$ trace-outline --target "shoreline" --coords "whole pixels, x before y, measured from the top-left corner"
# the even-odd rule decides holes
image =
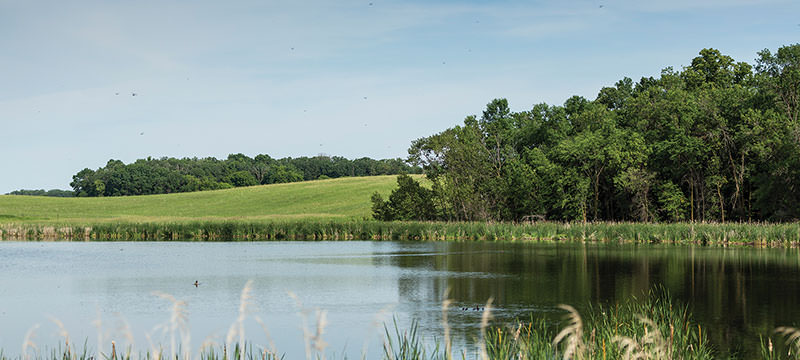
[[[480,241],[503,242],[569,242],[700,245],[708,246],[781,247],[800,248],[800,223],[672,223],[668,224],[612,222],[581,223],[542,222],[521,224],[473,222],[385,222],[370,220],[208,220],[85,222],[73,221],[60,223],[44,222],[16,222],[0,224],[0,240],[40,240],[97,241],[121,240],[134,241],[264,241],[291,240],[304,241],[393,240],[420,241]]]

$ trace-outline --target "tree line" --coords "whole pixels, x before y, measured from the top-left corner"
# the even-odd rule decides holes
[[[336,156],[323,156],[274,159],[264,153],[251,158],[242,154],[232,154],[222,161],[213,157],[201,158],[175,158],[169,157],[140,159],[127,165],[118,160],[109,160],[105,166],[94,170],[86,168],[74,175],[71,183],[75,196],[86,197],[160,194],[221,189],[236,187],[353,176],[389,175],[404,173],[421,173],[421,168],[410,165],[400,159],[374,160],[366,157],[352,160]]]
[[[7,195],[17,195],[38,196],[61,197],[74,197],[74,192],[69,190],[52,189],[50,190],[39,189],[33,190],[19,189],[6,194]]]
[[[759,52],[754,65],[737,61],[715,49],[704,49],[680,72],[668,67],[657,77],[642,77],[637,83],[628,77],[601,89],[594,101],[575,95],[560,105],[536,104],[528,111],[512,112],[505,98],[491,101],[480,116],[467,116],[462,124],[413,142],[409,150],[409,161],[422,167],[432,186],[426,190],[410,178],[397,179],[401,187],[387,200],[373,195],[374,217],[385,220],[406,219],[521,221],[532,219],[592,221],[790,221],[800,217],[800,44],[781,47],[774,53],[767,49]],[[400,208],[421,198],[430,205],[411,207],[411,212]]]

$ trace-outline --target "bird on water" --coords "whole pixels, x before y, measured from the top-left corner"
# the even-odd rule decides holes
[[[196,280],[193,284],[195,287],[198,287],[200,283]]]

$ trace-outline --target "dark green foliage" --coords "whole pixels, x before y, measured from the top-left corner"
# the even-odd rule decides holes
[[[681,72],[666,67],[658,78],[642,78],[637,84],[627,77],[610,87],[602,88],[594,101],[573,95],[562,106],[536,105],[529,111],[512,112],[504,99],[491,100],[480,118],[469,115],[462,124],[411,143],[408,160],[422,167],[431,183],[436,211],[446,220],[477,221],[525,221],[531,219],[579,221],[792,221],[800,217],[800,44],[781,47],[774,55],[768,50],[761,51],[755,67],[732,58],[715,49],[703,49]]]
[[[389,205],[389,202],[383,199],[381,195],[376,191],[371,197],[373,218],[377,220],[386,221],[390,221],[394,220],[394,214],[392,210]]]
[[[433,203],[433,192],[423,187],[416,181],[406,174],[397,176],[398,188],[392,191],[387,202],[377,192],[371,197],[372,202],[373,218],[384,221],[401,220],[434,220],[436,215]]]
[[[273,159],[267,155],[258,155],[252,158],[242,154],[231,154],[224,161],[213,158],[152,158],[140,159],[127,165],[118,160],[109,160],[106,166],[96,170],[84,169],[74,175],[71,183],[75,196],[85,197],[141,195],[212,190],[263,184],[282,183],[349,176],[389,175],[403,173],[421,173],[421,168],[411,166],[399,159],[376,160],[365,158],[350,160],[340,157],[332,157],[324,156],[277,159]]]
[[[6,195],[16,195],[37,196],[60,197],[74,197],[75,193],[73,191],[56,189],[52,189],[46,191],[42,189],[38,190],[29,190],[21,189],[9,193]]]
[[[291,165],[277,165],[272,167],[272,171],[268,173],[265,183],[284,183],[302,181],[303,179],[303,174]]]
[[[259,183],[253,174],[249,172],[244,170],[240,170],[232,173],[227,176],[227,182],[236,187],[251,186],[258,185]]]

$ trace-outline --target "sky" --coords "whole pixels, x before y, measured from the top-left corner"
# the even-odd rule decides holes
[[[128,163],[144,157],[225,157],[232,153],[268,154],[274,158],[327,154],[355,158],[405,158],[410,142],[460,124],[467,115],[479,114],[491,99],[506,98],[514,111],[524,111],[541,102],[558,105],[574,94],[594,99],[600,89],[626,77],[658,76],[664,67],[683,68],[704,48],[715,48],[737,60],[753,64],[758,52],[800,42],[800,0],[674,0],[462,1],[318,0],[272,1],[138,0],[74,1],[0,0],[0,194],[19,189],[68,189],[72,175],[84,168],[98,169],[111,158]]]

